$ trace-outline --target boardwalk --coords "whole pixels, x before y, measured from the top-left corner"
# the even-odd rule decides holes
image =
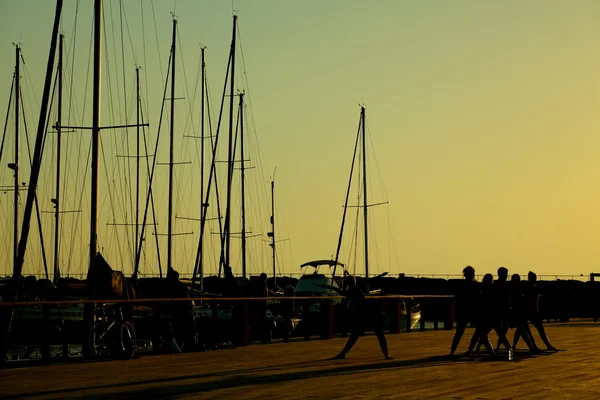
[[[548,335],[556,346],[567,351],[530,357],[523,351],[517,351],[514,360],[461,359],[453,362],[442,356],[448,352],[453,331],[414,332],[388,336],[390,351],[395,360],[384,361],[374,335],[361,338],[346,360],[325,360],[343,347],[345,339],[302,341],[249,346],[244,348],[206,352],[144,357],[130,361],[76,362],[49,366],[12,369],[0,371],[0,397],[45,399],[50,398],[114,399],[139,398],[262,399],[266,398],[289,399],[299,398],[326,399],[410,398],[481,399],[596,399],[600,397],[600,351],[597,342],[600,331],[600,323],[582,321],[548,325]],[[458,351],[466,350],[468,337],[464,337]]]

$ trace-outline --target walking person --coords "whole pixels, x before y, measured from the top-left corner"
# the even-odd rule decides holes
[[[333,359],[345,359],[346,354],[350,351],[357,341],[359,337],[364,331],[365,326],[368,322],[372,322],[372,328],[378,340],[382,352],[386,360],[392,359],[388,352],[388,348],[386,339],[383,333],[381,318],[377,310],[369,302],[362,291],[357,285],[356,278],[351,275],[344,277],[342,289],[328,285],[319,285],[319,286],[331,289],[343,296],[347,298],[348,301],[354,305],[356,309],[354,317],[351,323],[351,334],[345,346],[340,353],[336,355]]]
[[[470,323],[473,327],[474,323],[475,314],[479,296],[479,288],[475,278],[475,269],[471,266],[466,266],[463,270],[463,274],[464,280],[460,284],[455,293],[455,309],[456,331],[451,345],[450,356],[453,356],[464,333],[466,326]]]
[[[541,301],[543,288],[537,284],[537,275],[531,271],[528,274],[528,279],[526,288],[526,304],[527,316],[532,325],[536,328],[542,340],[546,346],[548,351],[552,351],[554,352],[559,351],[550,342],[545,331],[540,305]],[[531,331],[529,330],[532,345],[537,351],[541,351],[536,345],[531,335]],[[519,339],[515,334],[515,337],[513,347],[515,347]]]

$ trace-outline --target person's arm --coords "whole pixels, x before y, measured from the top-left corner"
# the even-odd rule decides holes
[[[343,290],[333,286],[332,285],[316,284],[316,286],[317,286],[333,290],[337,292],[337,293],[341,295],[345,295],[345,293]]]

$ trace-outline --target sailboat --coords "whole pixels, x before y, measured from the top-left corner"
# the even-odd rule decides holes
[[[357,156],[363,161],[360,166],[362,178],[362,204],[358,206],[362,209],[364,249],[364,289],[366,294],[375,295],[381,294],[381,289],[370,290],[369,285],[376,278],[387,275],[387,271],[371,279],[369,268],[368,208],[385,203],[368,204],[367,177],[366,122],[366,112],[365,107],[361,106],[359,127],[355,143],[350,173],[350,177],[347,189],[341,226],[335,256],[332,260],[318,260],[305,263],[300,267],[306,271],[299,280],[295,290],[296,296],[338,296],[335,292],[329,289],[323,288],[318,285],[327,284],[338,288],[341,283],[341,277],[336,276],[339,267],[343,270],[343,276],[348,274],[346,266],[339,261],[347,212],[351,208],[348,204]],[[419,322],[421,316],[419,308],[413,308],[409,314],[406,309],[406,303],[402,301],[401,308],[402,312],[401,327],[405,329],[409,322],[412,328]],[[309,308],[304,307],[304,312],[320,312],[320,302],[312,301]],[[318,270],[324,266],[330,267],[330,279]],[[334,300],[334,304],[339,306],[343,303],[339,300]],[[312,267],[312,273],[305,273]],[[410,322],[406,319],[410,313]]]

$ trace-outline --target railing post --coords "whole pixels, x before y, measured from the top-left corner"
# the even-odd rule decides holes
[[[401,307],[401,302],[402,300],[398,298],[395,298],[390,301],[390,305],[388,309],[389,317],[389,330],[390,334],[397,334],[401,332],[401,316],[402,312]]]
[[[334,312],[333,301],[329,300],[323,300],[322,306],[323,324],[322,328],[323,328],[321,337],[324,339],[333,339],[334,335]]]
[[[425,298],[423,298],[421,302],[420,313],[419,328],[420,332],[425,330],[425,316],[433,315],[436,313],[432,312],[432,308],[430,302]]]
[[[453,329],[454,321],[454,299],[453,297],[449,299],[449,305],[448,310],[444,319],[444,329],[447,330],[451,330]]]
[[[50,357],[50,350],[49,352],[50,340],[50,306],[45,304],[42,307],[42,327],[41,331],[42,335],[41,346],[41,356],[43,361],[49,361]]]
[[[239,337],[237,345],[240,346],[247,346],[249,343],[249,324],[248,305],[246,301],[241,304],[238,302],[235,307],[238,308],[239,312],[239,317],[238,315],[240,326],[240,330]]]
[[[405,302],[406,306],[406,332],[410,332],[411,330],[412,310],[412,299],[410,298],[406,298]]]
[[[310,303],[309,305],[307,301],[303,306],[302,319],[303,330],[304,340],[307,341],[310,339],[311,329],[311,322]]]

